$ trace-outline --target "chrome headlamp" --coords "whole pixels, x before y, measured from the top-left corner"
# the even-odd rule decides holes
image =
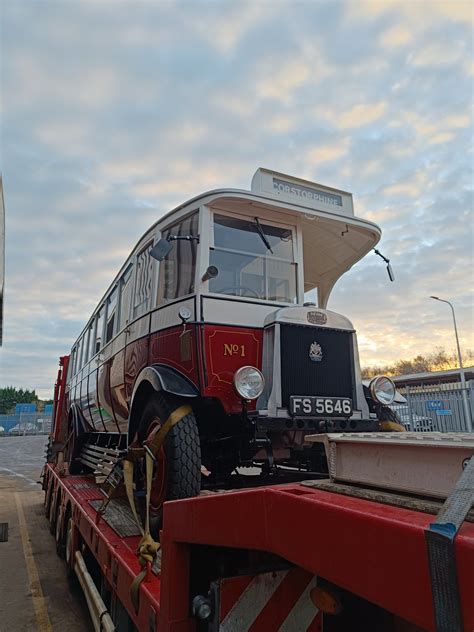
[[[243,399],[250,400],[255,400],[260,396],[264,388],[264,378],[261,372],[257,368],[250,366],[245,366],[240,368],[235,372],[233,380],[236,391]]]
[[[372,398],[381,404],[388,405],[394,401],[396,390],[395,384],[393,382],[388,376],[376,376],[370,383],[369,387]]]

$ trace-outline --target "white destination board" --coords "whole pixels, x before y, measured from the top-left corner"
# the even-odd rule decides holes
[[[261,168],[256,171],[252,179],[251,188],[252,192],[283,201],[303,206],[307,208],[350,216],[354,216],[352,194],[280,173]]]

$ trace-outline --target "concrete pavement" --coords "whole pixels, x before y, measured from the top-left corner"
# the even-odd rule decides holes
[[[44,449],[47,439],[45,435],[17,437],[0,437],[0,523],[8,522],[8,542],[0,542],[0,632],[30,631],[35,632],[85,632],[93,629],[82,593],[76,582],[67,580],[64,562],[56,555],[54,537],[50,534],[43,507],[43,492],[37,483],[44,460]]]

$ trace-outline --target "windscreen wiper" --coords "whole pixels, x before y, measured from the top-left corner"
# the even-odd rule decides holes
[[[265,234],[258,218],[259,217],[255,217],[255,223],[257,227],[258,232],[263,242],[266,247],[271,253],[272,254],[274,254],[269,242]]]

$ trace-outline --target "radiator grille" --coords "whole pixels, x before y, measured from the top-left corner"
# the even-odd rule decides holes
[[[352,342],[352,332],[288,324],[281,324],[281,369],[282,405],[287,408],[290,395],[315,395],[337,397],[348,397],[353,398],[353,386],[354,380]],[[310,347],[313,342],[317,342],[322,347],[323,359],[318,362],[311,361],[309,354]]]

